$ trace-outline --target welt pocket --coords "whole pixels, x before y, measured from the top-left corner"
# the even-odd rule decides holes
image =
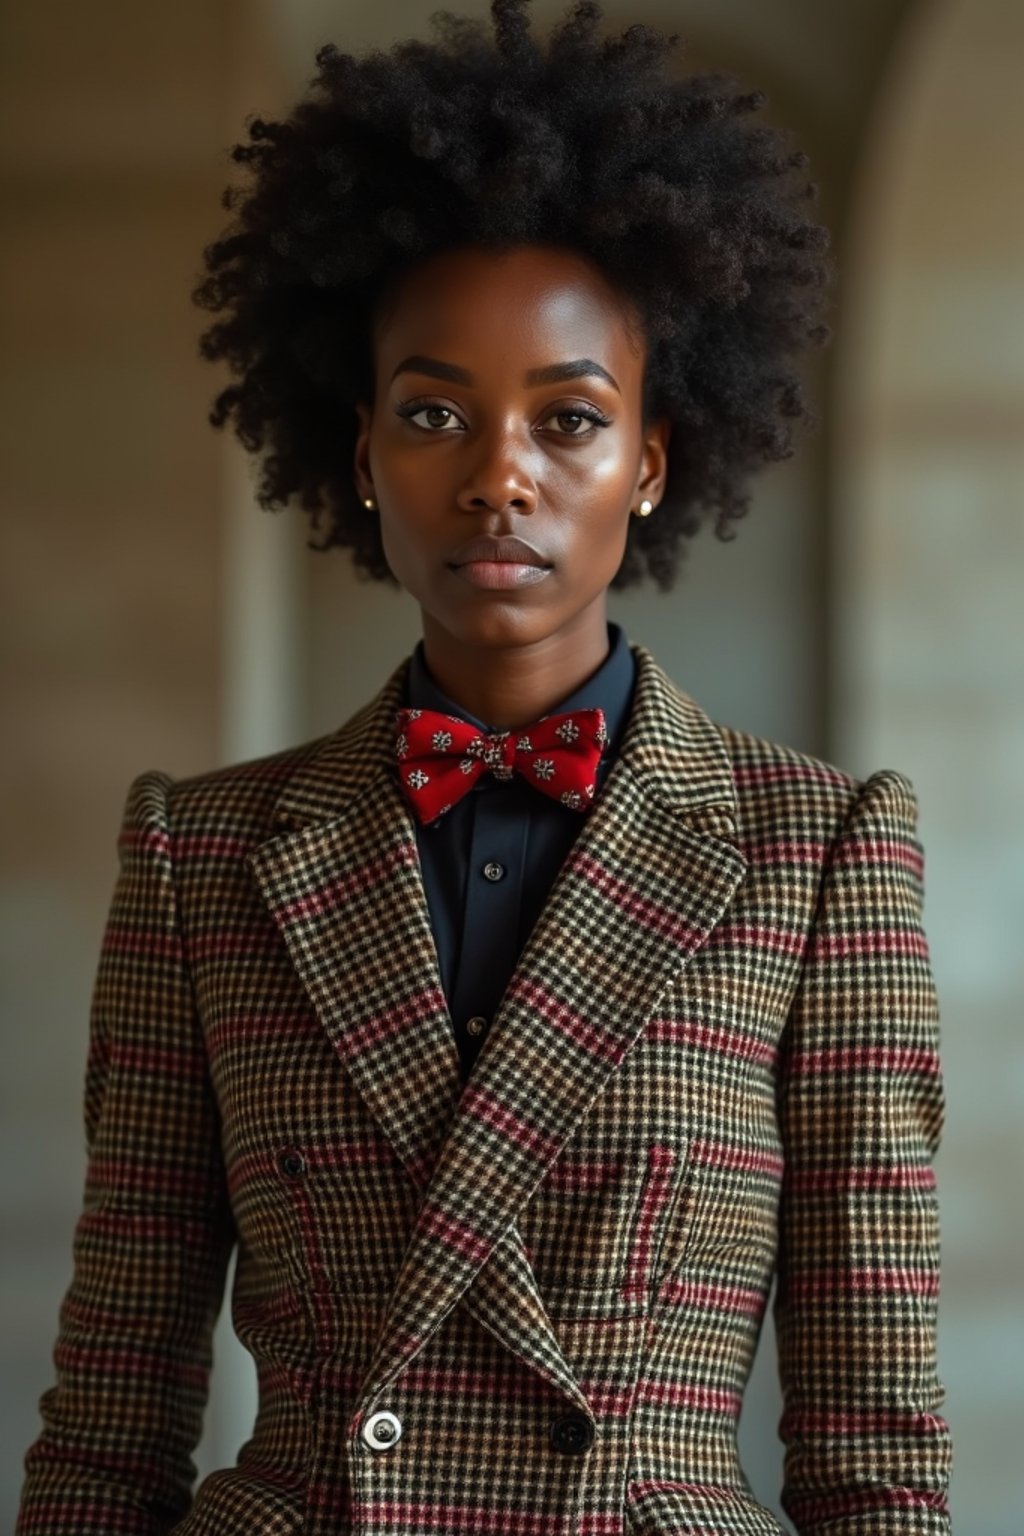
[[[728,1530],[741,1536],[789,1536],[785,1529],[768,1509],[757,1501],[749,1490],[723,1484],[702,1484],[674,1477],[655,1476],[643,1479],[631,1474],[627,1484],[625,1519],[626,1530],[630,1533],[657,1531],[665,1536],[689,1536],[693,1531]]]
[[[311,1141],[279,1147],[265,1160],[274,1212],[284,1211],[288,1227],[285,1254],[299,1288],[371,1297],[391,1292],[416,1218],[416,1193],[388,1150],[374,1141],[327,1143]]]
[[[687,1145],[657,1143],[649,1146],[644,1174],[632,1216],[627,1261],[622,1283],[622,1298],[627,1301],[646,1302],[656,1293],[666,1262],[671,1262],[671,1250],[681,1239],[689,1223],[689,1195],[690,1163]]]
[[[518,1226],[541,1292],[552,1296],[574,1294],[633,1307],[645,1303],[658,1265],[665,1215],[674,1203],[685,1162],[685,1148],[658,1143],[638,1152],[576,1155],[557,1161],[518,1218]]]
[[[686,1178],[679,1192],[678,1205],[666,1229],[659,1275],[659,1291],[683,1269],[721,1261],[748,1259],[770,1264],[778,1244],[777,1220],[779,1185],[771,1167],[742,1170],[710,1160],[702,1152],[703,1143],[694,1143]]]

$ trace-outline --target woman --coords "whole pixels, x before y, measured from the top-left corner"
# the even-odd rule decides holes
[[[19,1532],[238,1532],[778,1533],[737,1460],[735,1429],[773,1275],[785,1446],[783,1505],[801,1536],[948,1532],[949,1437],[934,1365],[939,1225],[932,1163],[944,1116],[936,1001],[922,921],[923,867],[911,782],[886,768],[866,779],[715,722],[606,616],[606,595],[649,576],[671,589],[686,538],[714,508],[720,535],[746,510],[751,471],[790,452],[792,424],[808,416],[791,359],[823,339],[824,232],[801,212],[804,158],[750,119],[763,100],[718,77],[673,78],[670,39],[639,25],[602,42],[596,5],[576,4],[542,50],[529,37],[525,0],[493,0],[494,44],[477,24],[442,16],[435,39],[356,59],[323,48],[317,90],[283,123],[250,124],[252,183],[225,196],[238,221],[208,252],[198,302],[225,315],[202,341],[238,375],[213,412],[263,458],[262,505],[298,498],[365,576],[403,586],[421,606],[424,637],[362,710],[326,738],[184,781],[150,770],[130,785],[120,843],[121,867],[95,986],[86,1095],[89,1177],[42,1432],[28,1454]],[[225,1266],[238,1244],[233,1323],[259,1369],[260,1413],[237,1463],[190,1487]]]

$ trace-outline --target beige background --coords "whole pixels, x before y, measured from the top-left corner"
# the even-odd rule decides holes
[[[148,766],[183,775],[286,745],[339,724],[383,679],[420,634],[413,600],[355,581],[340,552],[310,553],[302,513],[266,514],[251,505],[248,464],[204,420],[218,380],[195,352],[203,317],[188,302],[203,247],[223,226],[219,197],[246,112],[282,112],[312,73],[314,47],[331,38],[351,48],[425,30],[426,5],[202,0],[143,7],[120,0],[10,0],[0,13],[0,428],[2,703],[2,922],[0,1522],[13,1525],[24,1449],[36,1433],[82,1183],[81,1083],[89,992],[116,866],[114,840],[127,783]],[[918,789],[927,862],[926,919],[940,994],[949,1115],[938,1167],[945,1235],[939,1364],[955,1439],[954,1521],[972,1536],[1019,1536],[1024,1524],[1020,1195],[1024,1057],[1019,1034],[1024,796],[1022,491],[1024,487],[1024,104],[1024,6],[1004,0],[696,0],[685,6],[606,7],[609,23],[641,19],[684,31],[692,65],[736,67],[811,153],[841,266],[834,344],[811,378],[823,424],[792,461],[766,474],[734,544],[701,537],[676,592],[614,596],[609,609],[716,718],[825,756],[860,775],[884,765],[909,773]],[[740,1427],[743,1459],[759,1496],[777,1509],[779,1404],[769,1317]],[[252,1416],[251,1378],[223,1315],[202,1468],[232,1458]],[[537,4],[538,25],[562,8]]]

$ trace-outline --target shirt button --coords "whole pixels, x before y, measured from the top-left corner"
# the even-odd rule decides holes
[[[589,1419],[582,1413],[570,1413],[552,1421],[550,1437],[552,1448],[567,1454],[580,1454],[591,1446],[595,1437],[594,1427]]]
[[[474,1036],[479,1035],[487,1028],[487,1019],[481,1016],[473,1016],[467,1021],[466,1026],[467,1031]]]
[[[362,1436],[366,1444],[373,1450],[382,1450],[391,1448],[401,1436],[403,1426],[397,1415],[387,1410],[382,1410],[371,1414],[362,1427]]]
[[[503,878],[505,873],[505,869],[504,865],[496,861],[488,861],[483,867],[483,873],[486,878],[492,882],[497,881]]]

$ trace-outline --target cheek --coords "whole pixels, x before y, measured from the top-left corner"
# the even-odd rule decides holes
[[[621,562],[628,534],[630,514],[627,499],[627,488],[618,495],[589,501],[589,512],[574,518],[571,536],[566,540],[565,550],[571,566],[579,573],[587,572],[596,587],[609,582]]]
[[[639,459],[631,435],[614,428],[608,430],[598,429],[600,435],[593,443],[575,450],[566,450],[547,467],[545,473],[560,502],[571,506],[580,495],[585,497],[588,504],[611,508],[625,504],[636,476]]]
[[[605,446],[599,442],[597,451],[592,455],[593,462],[592,481],[595,487],[600,486],[610,495],[625,496],[636,473],[637,457],[632,440],[627,440],[624,434],[602,434],[612,439]]]
[[[415,525],[392,514],[378,513],[382,543],[385,557],[392,572],[403,586],[408,588],[417,584],[417,573],[422,570],[426,562]],[[400,502],[392,493],[387,503],[393,507]],[[382,498],[388,491],[382,489]]]
[[[374,480],[392,505],[415,505],[429,495],[429,490],[425,483],[423,456],[409,450],[409,442],[398,436],[379,436],[376,443]]]

